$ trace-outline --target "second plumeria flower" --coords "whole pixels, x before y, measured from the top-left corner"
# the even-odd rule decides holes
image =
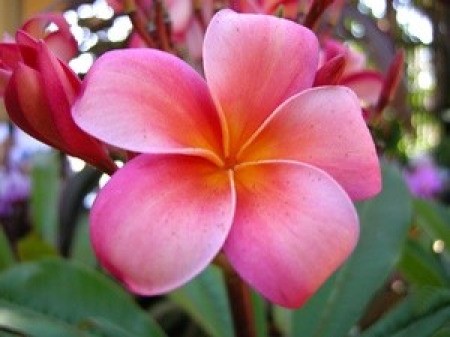
[[[155,50],[141,49],[109,52],[96,62],[84,82],[83,93],[73,108],[74,119],[82,129],[109,144],[141,154],[125,164],[99,193],[91,214],[91,238],[96,254],[103,265],[134,292],[147,295],[164,293],[182,285],[198,274],[222,251],[242,278],[270,300],[286,307],[297,307],[305,302],[351,253],[357,241],[359,229],[357,214],[351,200],[374,196],[380,189],[379,163],[373,142],[362,116],[358,98],[349,88],[335,86],[311,88],[316,74],[319,50],[316,36],[309,30],[293,22],[265,15],[239,14],[224,9],[214,16],[207,30],[203,47],[205,80],[186,63],[172,55]]]

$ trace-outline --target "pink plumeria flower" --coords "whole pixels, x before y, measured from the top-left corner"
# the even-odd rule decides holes
[[[38,40],[43,40],[52,52],[60,59],[65,62],[70,61],[78,52],[77,42],[71,32],[70,27],[61,13],[51,13],[44,13],[37,15],[25,22],[25,23],[20,30],[28,34]]]
[[[26,21],[19,31],[28,36],[30,40],[42,40],[57,57],[66,62],[76,55],[78,50],[76,41],[70,32],[69,26],[61,13],[44,13],[36,16]],[[3,96],[5,88],[14,69],[20,58],[20,43],[10,35],[4,34],[2,41],[0,43],[0,97]]]
[[[342,54],[345,58],[346,62],[344,70],[342,76],[347,76],[353,73],[361,71],[366,67],[366,57],[364,53],[340,41],[330,38],[326,38],[321,42],[321,50],[320,54],[319,65],[322,65],[336,57]]]
[[[320,65],[324,65],[328,62],[332,61],[335,57],[343,56],[345,60],[345,64],[338,84],[346,86],[352,89],[360,99],[364,107],[367,107],[376,105],[382,90],[384,79],[383,75],[379,72],[374,70],[370,70],[366,68],[366,59],[364,54],[345,44],[343,42],[328,38],[323,41],[322,45]]]
[[[10,42],[0,43],[0,75],[3,74],[3,80],[0,80],[0,96],[3,100],[10,119],[20,128],[33,137],[46,144],[59,149],[73,156],[78,157],[95,166],[107,172],[112,173],[116,167],[108,155],[105,145],[83,131],[75,124],[71,115],[71,106],[81,87],[81,82],[73,72],[50,48],[55,45],[47,45],[47,40],[34,38],[24,30],[19,30],[16,34],[14,43]],[[32,31],[37,30],[32,20],[23,26]],[[55,46],[61,46],[57,42]]]
[[[348,87],[353,90],[360,99],[364,115],[368,122],[373,122],[379,118],[381,112],[392,99],[396,92],[403,75],[404,53],[402,50],[398,51],[394,57],[388,70],[385,75],[378,71],[367,68],[364,54],[350,47],[339,41],[331,39],[325,39],[322,43],[322,47],[320,61],[320,68],[318,72],[321,76],[316,77],[316,84],[323,85],[329,83],[342,85]]]
[[[157,50],[137,49],[110,52],[98,59],[86,77],[83,93],[73,107],[74,120],[83,129],[109,144],[141,154],[125,164],[99,193],[91,212],[91,238],[95,252],[103,265],[133,292],[148,295],[165,293],[186,283],[200,272],[222,251],[242,278],[271,301],[287,307],[297,307],[306,301],[349,255],[357,242],[359,229],[357,215],[351,200],[371,197],[380,191],[380,169],[373,141],[362,117],[358,99],[350,89],[336,86],[312,88],[318,61],[318,41],[311,31],[293,22],[271,16],[236,13],[223,9],[214,16],[206,32],[203,50],[205,80],[186,63],[172,55]]]

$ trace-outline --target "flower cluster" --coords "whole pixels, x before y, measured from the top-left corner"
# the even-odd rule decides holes
[[[172,32],[159,22],[158,1],[108,1],[116,11],[130,11],[135,25],[134,44],[153,48],[133,48],[108,52],[99,58],[81,82],[65,63],[73,55],[74,41],[60,16],[46,15],[26,23],[15,36],[0,44],[1,90],[10,119],[31,136],[114,175],[99,193],[91,211],[90,232],[93,247],[101,264],[135,293],[150,295],[166,293],[186,283],[212,262],[217,255],[223,254],[240,277],[272,302],[288,307],[296,307],[304,303],[346,259],[356,245],[359,231],[358,218],[352,200],[362,200],[376,195],[381,189],[380,167],[374,143],[363,116],[361,102],[366,101],[365,92],[357,90],[351,75],[362,70],[362,58],[336,42],[319,40],[314,32],[295,21],[300,17],[290,1],[236,1],[216,13],[212,3],[205,1],[201,11],[186,0],[167,1],[166,6],[172,24]],[[186,44],[193,58],[204,62],[200,73],[174,54],[171,45],[175,40]],[[319,13],[332,1],[305,1],[307,27],[315,26]],[[118,170],[109,155],[112,149],[126,153],[126,164]],[[161,38],[156,42],[142,24],[143,20],[155,20]],[[376,77],[377,97],[382,96],[384,79]],[[57,24],[57,32],[48,32],[48,20]],[[285,13],[286,19],[268,15]]]

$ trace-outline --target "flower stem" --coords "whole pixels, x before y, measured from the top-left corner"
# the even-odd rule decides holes
[[[256,332],[250,290],[248,286],[233,269],[228,263],[222,255],[219,264],[224,272],[226,286],[227,288],[229,301],[231,308],[235,334],[236,337],[256,337]]]

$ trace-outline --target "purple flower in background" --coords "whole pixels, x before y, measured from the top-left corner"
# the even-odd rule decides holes
[[[437,196],[442,191],[444,183],[443,175],[439,169],[431,159],[427,157],[419,159],[413,164],[412,169],[405,171],[405,175],[406,181],[412,194],[417,197],[427,199],[431,199]]]
[[[7,171],[3,170],[0,173],[0,218],[7,217],[13,213],[15,204],[25,201],[29,198],[31,186],[29,177],[18,170],[11,170]]]

